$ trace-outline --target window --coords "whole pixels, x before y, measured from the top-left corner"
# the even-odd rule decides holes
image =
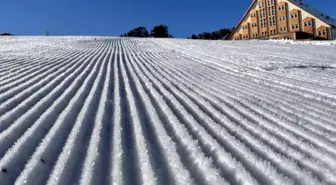
[[[282,21],[282,17],[279,17],[279,21]]]
[[[291,36],[285,36],[284,39],[287,40],[291,40],[292,39]]]
[[[285,10],[285,5],[281,5],[283,6],[279,6],[278,9],[280,11]]]
[[[312,26],[312,22],[310,20],[308,23],[308,26]]]
[[[320,31],[318,33],[320,37],[322,34],[322,32]]]
[[[291,14],[291,18],[293,19],[294,18],[294,14]]]
[[[308,25],[308,23],[306,22],[304,22],[304,26],[307,27]]]
[[[293,24],[292,27],[292,29],[298,29],[299,28],[298,24]]]
[[[283,32],[283,27],[280,27],[280,32]]]
[[[284,31],[287,31],[287,27],[285,25],[283,28]]]
[[[285,21],[286,20],[286,16],[283,16],[283,20]]]
[[[327,35],[326,32],[326,30],[323,30],[323,35]]]

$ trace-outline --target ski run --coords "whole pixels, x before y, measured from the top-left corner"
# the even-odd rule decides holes
[[[336,185],[336,42],[248,41],[203,41],[176,39],[148,39],[101,37],[9,37],[0,39],[0,185],[7,185],[120,185],[151,184],[244,185]]]

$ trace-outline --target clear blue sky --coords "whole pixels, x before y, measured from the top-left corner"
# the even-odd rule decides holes
[[[252,0],[235,0],[231,1],[227,0],[2,0],[0,7],[0,32],[8,32],[19,35],[43,35],[48,28],[51,35],[100,35],[117,36],[126,31],[132,28],[142,25],[146,27],[150,30],[154,25],[162,23],[168,25],[171,34],[176,37],[185,37],[189,36],[193,33],[198,33],[204,31],[213,31],[222,28],[230,28],[236,25],[249,6]],[[336,18],[336,0],[304,0],[308,3],[318,9]]]

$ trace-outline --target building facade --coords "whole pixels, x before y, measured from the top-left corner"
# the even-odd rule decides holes
[[[301,0],[253,0],[251,5],[229,37],[230,40],[268,39],[280,39],[303,40],[309,39],[310,40],[331,40],[336,39],[336,20],[306,4]]]

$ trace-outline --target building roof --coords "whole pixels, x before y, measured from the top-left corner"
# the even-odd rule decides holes
[[[304,10],[316,17],[323,21],[324,22],[334,27],[336,27],[336,20],[330,16],[326,14],[307,4],[301,0],[286,0],[288,1]]]
[[[304,10],[316,17],[320,19],[322,21],[334,27],[336,27],[336,20],[330,16],[326,14],[325,14],[309,5],[303,2],[303,0],[287,0],[287,1]],[[253,1],[250,6],[245,13],[243,17],[242,17],[237,25],[228,38],[228,39],[232,38],[233,35],[236,31],[241,23],[244,19],[247,14],[249,13],[253,6],[258,0],[253,0]]]

